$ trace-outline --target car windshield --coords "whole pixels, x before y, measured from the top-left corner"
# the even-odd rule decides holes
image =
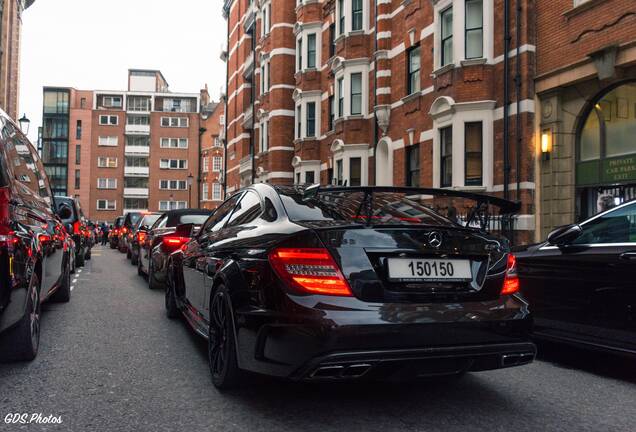
[[[144,226],[150,227],[151,226],[158,220],[161,215],[159,214],[154,214],[150,215],[146,215],[141,219],[140,219],[136,225],[137,228]]]
[[[180,218],[179,223],[182,224],[188,224],[201,225],[208,219],[209,215],[210,214],[192,214],[188,215],[182,215]]]
[[[139,220],[141,218],[142,214],[138,213],[131,213],[130,215],[129,213],[131,227],[132,226],[136,226],[135,225]]]

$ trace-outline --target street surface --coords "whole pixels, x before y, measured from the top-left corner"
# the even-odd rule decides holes
[[[0,431],[26,430],[95,431],[304,431],[379,431],[636,431],[636,362],[606,355],[553,346],[541,346],[541,359],[530,366],[468,375],[460,380],[402,384],[358,384],[314,385],[283,382],[254,376],[246,389],[225,394],[219,393],[211,384],[207,366],[206,343],[191,332],[183,321],[169,321],[165,316],[162,291],[150,291],[122,253],[97,245],[85,268],[74,276],[72,298],[69,304],[49,304],[44,307],[40,353],[32,363],[0,364]],[[28,425],[4,424],[5,416],[12,413],[38,413],[60,417],[62,425]]]

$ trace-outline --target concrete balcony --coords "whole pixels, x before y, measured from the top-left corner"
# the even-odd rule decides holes
[[[125,167],[125,168],[124,172],[125,176],[134,177],[148,177],[149,175],[149,167]]]
[[[149,188],[124,188],[124,197],[127,198],[148,198],[149,196]]]
[[[150,133],[150,125],[135,125],[127,124],[125,127],[125,133],[128,135],[149,135]]]
[[[150,147],[148,146],[127,146],[129,145],[125,146],[125,155],[138,156],[149,156],[150,151]]]

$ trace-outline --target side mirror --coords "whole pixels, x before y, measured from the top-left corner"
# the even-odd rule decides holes
[[[192,236],[193,229],[195,224],[189,223],[188,224],[184,224],[178,225],[175,231],[175,234],[180,237],[189,238]]]
[[[70,219],[72,217],[73,213],[72,214],[72,209],[66,205],[62,205],[58,210],[57,213],[60,218],[64,220]]]
[[[194,225],[191,233],[192,237],[196,237],[199,233],[201,230],[202,225]]]
[[[576,224],[572,224],[559,227],[554,230],[548,235],[547,240],[551,245],[561,246],[566,245],[574,241],[581,235],[583,231],[580,225]]]

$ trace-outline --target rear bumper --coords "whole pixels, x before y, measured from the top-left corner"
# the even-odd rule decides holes
[[[392,350],[341,352],[329,354],[312,360],[292,374],[290,378],[297,380],[330,380],[367,378],[401,380],[423,377],[458,374],[468,371],[482,371],[523,365],[532,362],[536,355],[536,346],[530,342],[520,343],[435,347],[407,350]]]
[[[325,298],[308,300],[314,307],[306,315],[298,309],[291,315],[261,311],[241,313],[236,317],[239,361],[241,367],[256,372],[295,379],[316,379],[316,369],[333,366],[334,377],[326,376],[321,378],[358,377],[346,375],[351,365],[368,364],[363,376],[410,377],[494,369],[530,363],[534,358],[536,349],[529,336],[533,321],[522,297],[508,296],[489,302],[446,304],[370,304],[349,299],[347,308],[344,301]]]

